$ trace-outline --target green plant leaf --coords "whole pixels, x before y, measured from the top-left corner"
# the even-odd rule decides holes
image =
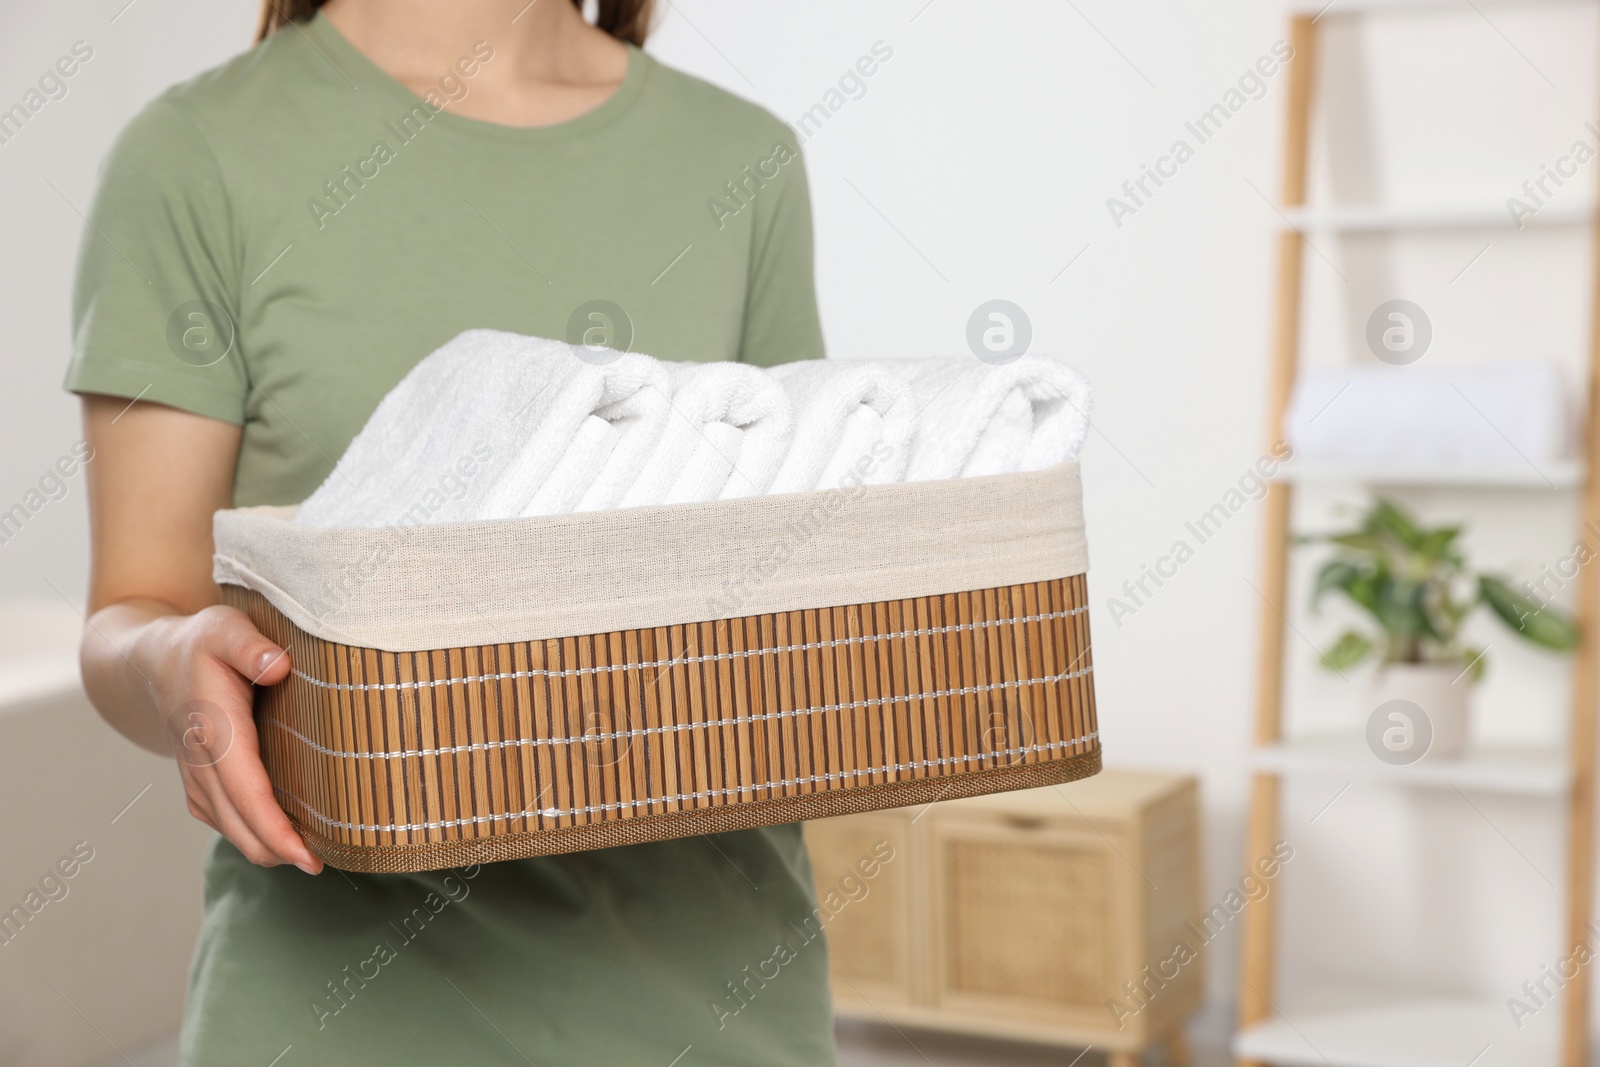
[[[1411,580],[1393,579],[1379,587],[1380,596],[1377,615],[1387,633],[1404,638],[1413,638],[1420,634],[1432,634],[1422,605],[1427,590],[1422,584]]]
[[[1459,525],[1432,528],[1424,532],[1417,550],[1418,555],[1431,562],[1450,563],[1458,566],[1462,558],[1453,550],[1453,544],[1464,528]]]
[[[1316,577],[1311,599],[1312,606],[1316,607],[1328,592],[1339,591],[1351,596],[1351,588],[1360,581],[1362,573],[1359,567],[1347,560],[1333,559],[1323,565]]]
[[[1413,551],[1419,551],[1424,541],[1424,534],[1409,514],[1392,502],[1379,498],[1368,515],[1369,529],[1374,533],[1387,533],[1407,549]]]
[[[1487,666],[1485,650],[1473,648],[1463,648],[1462,653],[1462,662],[1469,684],[1475,684],[1484,676]]]
[[[1334,644],[1320,654],[1320,665],[1332,670],[1342,670],[1355,665],[1368,656],[1372,651],[1374,646],[1370,639],[1354,630],[1342,633]]]
[[[1567,651],[1577,646],[1579,636],[1575,621],[1569,616],[1518,591],[1501,577],[1482,574],[1479,578],[1479,589],[1483,599],[1510,629],[1534,644],[1557,651]]]
[[[1363,531],[1355,531],[1344,533],[1327,535],[1324,539],[1331,543],[1360,552],[1373,555],[1381,555],[1384,549],[1384,545],[1380,538],[1369,532]]]
[[[1389,582],[1387,566],[1380,561],[1376,567],[1366,568],[1358,568],[1358,574],[1343,591],[1358,606],[1366,610],[1381,622],[1382,616],[1382,607]]]

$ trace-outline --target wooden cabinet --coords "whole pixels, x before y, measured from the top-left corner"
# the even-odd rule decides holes
[[[806,831],[828,936],[836,1010],[843,1016],[1109,1050],[1114,1064],[1131,1063],[1133,1053],[1160,1039],[1181,1060],[1181,1024],[1201,1003],[1204,948],[1200,929],[1190,925],[1200,914],[1197,786],[1192,776],[1111,770],[1072,784],[807,823]]]
[[[839,987],[859,1001],[884,1006],[908,1006],[923,999],[912,992],[920,980],[916,965],[919,954],[915,947],[921,921],[913,916],[922,903],[913,887],[917,881],[910,839],[915,828],[901,810],[842,817],[805,824],[821,909],[828,914],[828,893],[841,893],[848,903],[851,877],[862,878],[862,857],[890,855],[873,879],[866,881],[867,895],[840,908],[828,920],[826,930],[837,1001]]]

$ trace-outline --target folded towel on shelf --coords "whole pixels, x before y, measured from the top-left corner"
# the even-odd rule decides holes
[[[788,393],[795,409],[793,439],[768,492],[782,493],[834,488],[850,478],[867,485],[897,482],[903,479],[918,418],[906,378],[891,364],[851,360],[817,360],[780,365],[768,371]]]
[[[376,526],[519,516],[554,470],[564,470],[551,494],[568,510],[623,462],[641,462],[666,420],[665,372],[649,357],[624,355],[603,366],[576,358],[567,344],[492,330],[472,330],[462,333],[422,360],[384,397],[324,483],[300,506],[295,520],[312,526]]]
[[[1086,435],[1092,394],[1088,381],[1061,363],[1044,357],[1026,356],[1005,365],[991,365],[968,359],[907,361],[900,369],[908,377],[916,404],[918,426],[904,480],[921,481],[1043,469],[1076,458]]]
[[[765,494],[788,450],[794,413],[787,393],[773,378],[754,366],[728,362],[710,363],[666,363],[670,384],[670,401],[665,430],[639,476],[622,496],[618,506],[700,502]]]
[[[1332,463],[1404,463],[1518,467],[1567,459],[1572,453],[1574,433],[1559,366],[1546,360],[1526,359],[1454,366],[1396,366],[1309,368],[1299,375],[1285,421],[1285,435],[1298,460]]]

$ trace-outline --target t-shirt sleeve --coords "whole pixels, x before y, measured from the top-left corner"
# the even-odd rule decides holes
[[[760,366],[771,366],[786,362],[824,358],[825,354],[815,294],[812,216],[804,161],[787,132],[784,141],[789,144],[794,156],[782,165],[774,196],[757,196],[752,236],[752,257],[739,361]]]
[[[80,247],[72,305],[72,356],[65,380],[67,390],[149,400],[233,423],[243,423],[249,382],[237,339],[239,276],[231,213],[221,169],[203,134],[178,106],[163,96],[146,107],[121,134],[103,165]]]

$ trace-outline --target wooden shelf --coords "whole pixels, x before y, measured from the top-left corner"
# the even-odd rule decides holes
[[[1451,487],[1505,489],[1574,489],[1583,485],[1584,469],[1580,461],[1568,460],[1542,463],[1536,467],[1524,462],[1514,466],[1470,467],[1451,464],[1379,463],[1343,463],[1298,459],[1283,466],[1274,479],[1297,484],[1364,484],[1421,487]]]
[[[1529,227],[1572,226],[1590,222],[1594,217],[1591,205],[1550,204],[1522,220],[1520,229],[1503,203],[1494,204],[1447,206],[1363,206],[1284,209],[1284,216],[1293,228],[1303,231],[1369,233],[1452,229],[1471,230],[1504,230],[1514,233]]]
[[[1379,1006],[1298,1011],[1292,1010],[1242,1030],[1234,1037],[1233,1052],[1237,1059],[1269,1063],[1279,1067],[1468,1067],[1552,1067],[1557,1062],[1554,1033],[1559,1009],[1553,1005],[1524,1020],[1524,1029],[1518,1030],[1503,1002],[1457,998],[1418,998],[1391,1001]]]
[[[1350,735],[1317,735],[1254,748],[1250,757],[1254,769],[1282,775],[1317,776],[1347,780],[1372,780],[1390,784],[1445,788],[1454,787],[1470,791],[1557,797],[1565,796],[1573,778],[1566,754],[1554,748],[1484,747],[1453,759],[1426,756],[1414,764],[1399,766],[1387,764],[1372,754],[1361,737]]]

